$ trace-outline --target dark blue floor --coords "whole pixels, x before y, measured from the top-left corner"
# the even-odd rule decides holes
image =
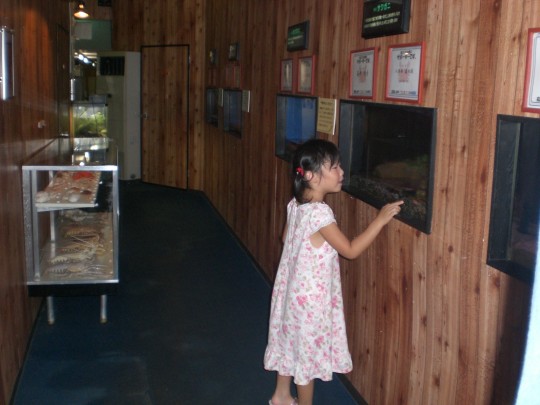
[[[99,297],[58,297],[54,299],[56,323],[48,325],[45,306],[40,312],[13,399],[13,405],[114,404],[266,405],[274,387],[275,373],[264,371],[262,362],[266,341],[269,302],[271,287],[203,194],[135,182],[121,183],[120,248],[120,284],[117,294],[108,297],[108,323],[99,323]],[[330,383],[316,382],[315,405],[357,404],[337,376]]]

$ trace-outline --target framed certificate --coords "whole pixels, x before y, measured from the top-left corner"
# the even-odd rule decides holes
[[[236,43],[232,43],[229,45],[228,54],[228,60],[231,61],[238,61],[240,57],[240,47],[238,42],[234,42]]]
[[[293,59],[284,59],[281,61],[280,74],[280,92],[293,92],[293,79],[294,75],[293,68],[294,67],[293,63]]]
[[[522,110],[524,111],[540,113],[540,28],[534,28],[529,30],[528,37],[527,63],[526,67],[525,84]]]
[[[361,49],[363,50],[352,51],[350,54],[350,70],[349,93],[350,98],[369,99],[374,99],[374,90],[376,75],[377,57],[378,57],[376,48]]]
[[[385,93],[385,99],[407,102],[417,104],[421,103],[423,71],[424,66],[424,43],[417,43],[403,44],[390,46],[388,50],[387,67],[387,77]]]
[[[314,91],[314,79],[315,59],[314,55],[307,57],[302,57],[298,59],[298,67],[297,71],[298,75],[297,84],[297,92],[299,93],[312,95]]]

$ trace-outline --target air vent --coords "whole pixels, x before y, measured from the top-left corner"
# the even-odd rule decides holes
[[[123,76],[124,72],[125,58],[122,56],[102,56],[99,60],[99,74],[103,76]]]

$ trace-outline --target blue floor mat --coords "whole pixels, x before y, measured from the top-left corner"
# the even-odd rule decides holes
[[[156,186],[138,182],[122,182],[120,196],[120,283],[117,293],[108,297],[108,323],[99,323],[100,297],[54,297],[56,324],[48,325],[45,305],[39,313],[24,364],[12,401],[12,405],[137,404],[242,405],[266,405],[273,391],[276,373],[263,370],[262,362],[266,341],[271,286],[202,193]],[[331,383],[316,382],[314,405],[345,405],[358,403],[336,376]]]

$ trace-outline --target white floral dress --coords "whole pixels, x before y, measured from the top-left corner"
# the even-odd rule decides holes
[[[334,214],[329,206],[324,203],[308,203],[300,205],[293,199],[287,206],[287,233],[272,295],[268,342],[264,359],[265,369],[276,371],[281,375],[294,377],[294,382],[299,385],[307,385],[314,377],[326,381],[332,380],[332,372],[345,373],[352,371],[352,361],[348,348],[344,316],[338,252],[325,241],[318,249],[310,243],[310,236],[323,227],[335,222]]]

